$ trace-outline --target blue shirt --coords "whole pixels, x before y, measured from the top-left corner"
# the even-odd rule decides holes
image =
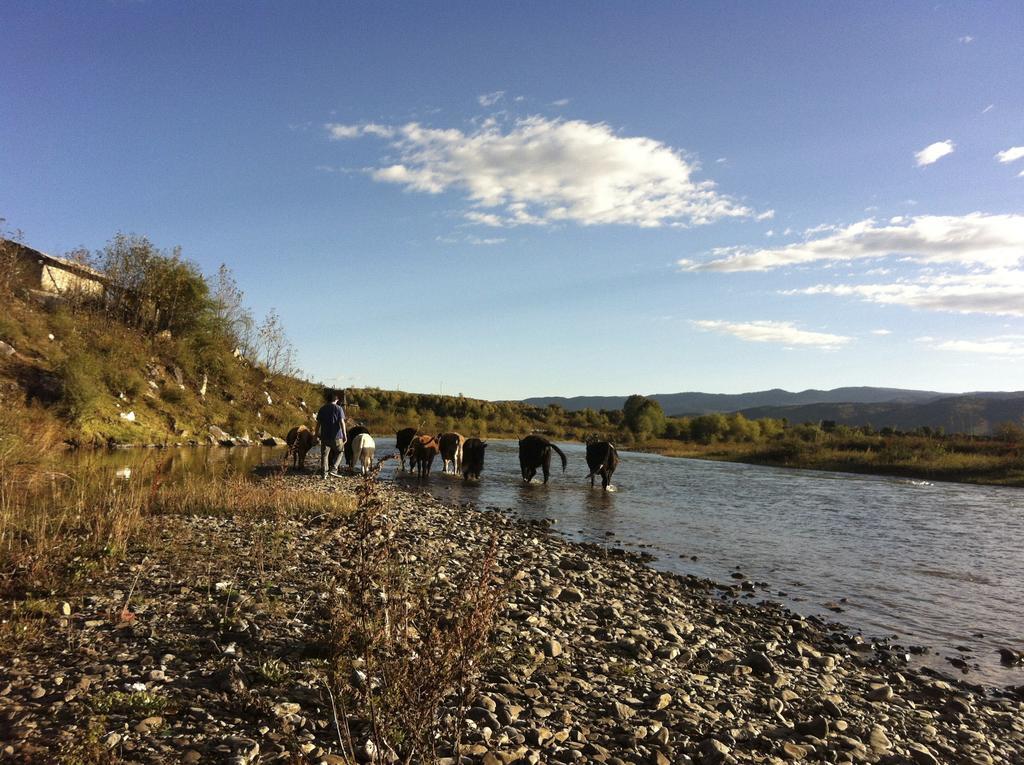
[[[344,438],[345,430],[344,426],[345,414],[343,408],[339,405],[335,403],[326,403],[317,413],[316,418],[319,425],[319,433],[321,441],[334,441],[339,439],[339,435]]]

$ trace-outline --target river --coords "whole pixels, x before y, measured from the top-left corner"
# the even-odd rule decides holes
[[[999,686],[1024,683],[1024,669],[1002,667],[996,650],[1001,647],[1024,648],[1024,493],[1020,489],[916,481],[887,477],[784,469],[624,452],[614,479],[615,493],[589,488],[583,445],[567,444],[568,469],[563,475],[558,464],[549,483],[524,484],[520,478],[515,441],[489,441],[482,481],[468,484],[440,473],[440,459],[426,483],[396,472],[396,461],[386,462],[381,477],[409,486],[422,486],[440,499],[490,509],[510,510],[523,519],[555,519],[555,530],[572,539],[623,547],[655,555],[654,567],[735,584],[734,572],[771,587],[757,590],[757,597],[778,600],[799,613],[824,615],[870,637],[895,636],[902,645],[928,645],[933,652],[921,660],[947,673],[958,674],[946,657],[963,658],[972,668],[964,679]],[[142,479],[158,464],[175,471],[219,473],[282,460],[281,449],[200,449],[168,451],[129,450],[91,457],[113,468],[131,468]],[[394,440],[378,439],[378,457],[394,451]]]

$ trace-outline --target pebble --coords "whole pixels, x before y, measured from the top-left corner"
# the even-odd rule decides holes
[[[445,736],[431,741],[444,765],[531,763],[718,765],[722,763],[857,762],[967,763],[993,765],[1024,762],[1024,689],[993,696],[958,681],[939,679],[896,660],[886,641],[867,642],[825,621],[737,599],[746,577],[724,590],[709,581],[655,572],[630,552],[564,541],[543,525],[527,525],[501,513],[449,505],[385,485],[386,511],[399,519],[395,539],[408,572],[438,563],[427,592],[442,609],[451,602],[493,534],[498,540],[495,567],[509,603],[496,620],[488,659],[465,689],[473,703],[460,716],[461,696],[447,699],[440,713],[460,735],[459,752]],[[282,516],[272,521],[277,549],[262,547],[262,573],[255,566],[261,521],[223,516],[154,516],[143,546],[89,581],[95,595],[53,601],[75,603],[67,622],[78,626],[79,649],[68,652],[62,635],[49,636],[48,650],[28,649],[0,669],[0,716],[22,761],[49,762],[65,720],[86,720],[96,700],[124,693],[151,712],[110,712],[103,742],[129,762],[308,762],[343,763],[320,657],[332,598],[330,583],[347,564],[354,533],[347,520]],[[122,603],[145,558],[137,618],[125,630],[101,617]],[[351,656],[341,676],[358,694],[382,687],[379,669]],[[392,753],[379,751],[357,720],[351,720],[359,761],[391,765]],[[348,478],[327,484],[291,475],[284,490],[349,492]],[[404,637],[416,651],[427,632],[419,621]],[[190,550],[187,560],[169,557],[174,548]]]

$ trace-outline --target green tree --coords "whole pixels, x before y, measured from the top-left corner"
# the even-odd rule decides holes
[[[655,401],[640,395],[632,395],[626,401],[623,407],[623,413],[626,426],[641,440],[661,435],[666,429],[666,417],[660,405]]]

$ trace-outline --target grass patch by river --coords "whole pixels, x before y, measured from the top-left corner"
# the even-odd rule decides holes
[[[739,462],[779,467],[885,475],[936,481],[949,481],[990,485],[1024,486],[1024,450],[1021,445],[988,439],[974,439],[967,437],[949,437],[941,438],[905,435],[845,439],[825,437],[817,442],[789,439],[758,443],[728,442],[704,444],[659,438],[646,444],[643,449],[668,456]]]
[[[279,477],[271,476],[258,482],[241,475],[188,475],[168,481],[159,471],[146,481],[120,479],[113,471],[71,465],[62,442],[62,432],[41,412],[27,409],[0,413],[0,596],[21,598],[65,587],[118,560],[138,534],[145,532],[148,517],[156,515],[239,515],[255,521],[349,512],[353,501],[338,496],[295,492]]]

